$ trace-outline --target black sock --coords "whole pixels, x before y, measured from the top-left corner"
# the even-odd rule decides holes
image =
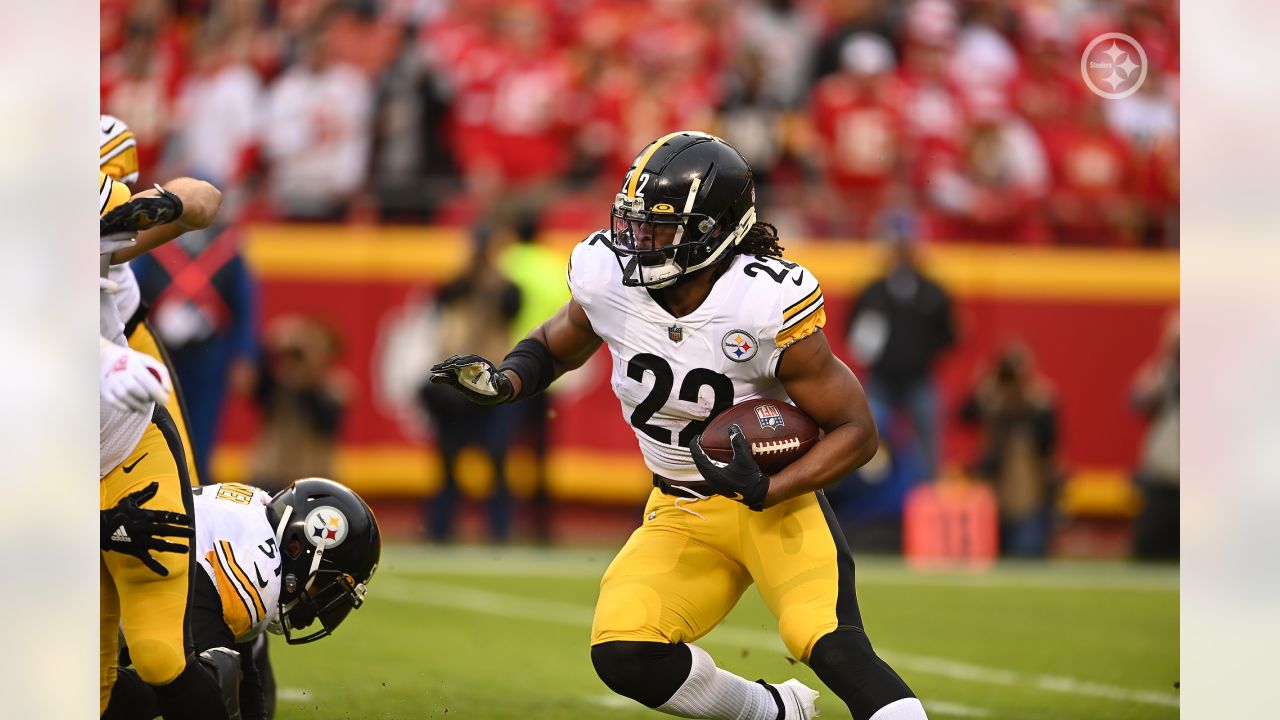
[[[218,683],[213,676],[195,657],[190,657],[182,673],[167,685],[153,686],[161,716],[166,720],[228,720],[229,716],[225,706],[222,692]]]
[[[826,686],[846,703],[854,720],[865,720],[887,704],[900,699],[914,697],[913,692],[891,667],[876,655],[867,636],[860,628],[840,628],[824,636],[815,643],[809,661],[810,666]]]
[[[157,706],[155,691],[141,679],[132,668],[119,668],[116,681],[112,688],[110,700],[106,710],[101,716],[102,720],[151,720],[160,714]]]

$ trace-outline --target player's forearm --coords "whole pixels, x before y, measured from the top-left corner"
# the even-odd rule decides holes
[[[878,435],[874,424],[846,423],[830,431],[805,455],[770,478],[770,484],[765,503],[766,508],[775,505],[785,500],[822,489],[841,479],[850,471],[865,464],[874,456],[878,446]]]
[[[599,347],[599,341],[589,347],[578,348],[572,353],[562,352],[559,356],[552,348],[543,327],[539,326],[525,339],[540,343],[547,351],[547,357],[551,360],[550,371],[550,383],[566,373],[582,366]],[[511,380],[514,391],[514,398],[522,397],[522,390],[524,386],[524,380],[516,370],[506,365],[506,360],[504,360],[503,373]]]
[[[220,208],[222,196],[220,191],[209,182],[184,177],[172,180],[164,185],[165,190],[176,194],[182,202],[183,213],[176,221],[141,231],[134,245],[114,252],[111,259],[112,264],[119,264],[133,259],[189,231],[205,228],[212,224]],[[155,193],[151,190],[138,194]]]
[[[175,223],[189,230],[203,229],[212,224],[220,208],[222,197],[221,192],[209,182],[183,177],[171,181],[165,184],[165,189],[178,195],[183,202],[184,212]]]

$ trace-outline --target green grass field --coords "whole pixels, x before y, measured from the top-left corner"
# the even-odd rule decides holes
[[[557,719],[666,717],[611,694],[593,673],[588,654],[588,636],[598,579],[616,548],[553,550],[395,546],[386,548],[367,601],[331,639],[304,646],[273,645],[272,655],[280,689],[278,718],[285,720],[355,718]],[[881,655],[895,666],[922,699],[931,718],[1150,720],[1178,717],[1178,599],[1176,569],[1107,564],[1007,564],[980,575],[914,573],[895,559],[863,558],[858,561],[859,598],[867,628]],[[823,718],[849,718],[846,706],[823,688],[809,669],[791,661],[776,634],[774,620],[750,589],[732,615],[700,643],[724,667],[750,679],[759,677],[779,681],[795,676],[822,692],[819,704]]]

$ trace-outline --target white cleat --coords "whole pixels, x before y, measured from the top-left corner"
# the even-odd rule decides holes
[[[818,692],[806,686],[798,680],[793,678],[775,686],[783,702],[786,720],[810,720],[819,716],[819,712],[816,705]]]

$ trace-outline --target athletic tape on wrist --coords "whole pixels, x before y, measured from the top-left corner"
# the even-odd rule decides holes
[[[498,368],[499,372],[511,370],[521,378],[521,389],[514,399],[526,397],[544,391],[551,383],[554,378],[554,360],[548,348],[542,343],[526,337],[519,342],[505,358]]]

